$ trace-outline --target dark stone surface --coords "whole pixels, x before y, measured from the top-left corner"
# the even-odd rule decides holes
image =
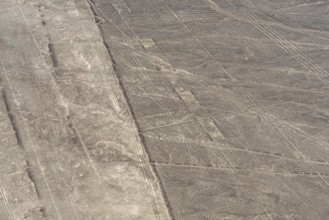
[[[183,220],[321,220],[329,219],[329,63],[328,1],[315,0],[284,1],[280,0],[13,0],[1,0],[0,8],[0,219],[40,219],[79,220],[83,219],[154,220],[170,219]]]
[[[329,5],[326,1],[202,0],[170,1],[160,0],[95,0],[94,12],[104,20],[100,25],[103,36],[115,63],[116,69],[132,108],[151,159],[159,175],[172,211],[172,217],[178,219],[329,219],[328,175],[329,141],[328,137],[329,127],[329,98],[328,49],[329,37],[327,27]]]

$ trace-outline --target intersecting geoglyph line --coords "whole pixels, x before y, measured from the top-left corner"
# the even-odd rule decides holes
[[[193,35],[191,31],[187,28],[179,17],[179,16],[175,14],[175,13],[168,5],[164,4],[167,8],[179,22],[183,27],[186,30],[190,33],[191,33],[192,38],[197,42],[197,44],[201,46],[202,48],[206,53],[205,55],[209,56],[211,59],[211,60],[215,61],[216,64],[219,65],[220,68],[224,70],[226,74],[230,76],[232,79],[232,76],[218,63],[216,58],[214,57],[213,56],[200,41],[200,40]],[[229,160],[225,154],[226,153],[221,152],[222,154],[225,158],[229,164],[231,164],[230,166],[234,167]],[[246,146],[237,139],[235,140],[239,142],[240,142],[245,149],[247,149]],[[217,121],[219,124],[218,120],[214,119],[212,115],[211,115],[207,112],[212,119]],[[194,114],[191,110],[190,111]],[[200,126],[204,127],[203,125]],[[162,0],[161,2],[163,3]],[[136,34],[135,36],[137,37]],[[207,131],[206,133],[208,134]],[[234,135],[233,137],[235,138]]]
[[[62,217],[60,213],[54,198],[53,197],[53,193],[51,192],[55,189],[50,189],[50,187],[46,176],[42,168],[41,163],[39,159],[39,154],[35,148],[31,138],[30,135],[29,127],[22,116],[22,114],[18,108],[18,112],[21,117],[21,121],[23,121],[25,129],[31,143],[32,148],[33,146],[33,151],[35,156],[44,181],[46,185],[52,202],[57,214],[58,219],[62,219]],[[38,50],[38,52],[42,60],[44,58],[34,37],[33,33],[23,12],[23,11],[19,8],[22,15],[30,32],[31,35]],[[13,95],[15,102],[19,103],[17,102],[17,96],[14,91],[14,87],[13,87],[6,70],[2,60],[0,60],[3,66],[6,77],[7,80]],[[50,135],[50,128],[47,121],[43,111],[44,110],[40,109],[41,118],[45,121],[45,123],[47,130],[47,134]],[[66,197],[65,196],[65,201],[66,203],[68,199],[69,205],[67,206],[71,207],[71,209],[74,215],[76,214],[72,208],[71,199]],[[53,82],[58,91],[58,89],[55,81],[52,77],[51,73],[47,71],[52,80],[49,82]],[[55,148],[53,143],[51,137],[48,141],[52,147],[53,151]],[[36,95],[40,92],[37,91],[38,85],[37,88],[32,88]],[[91,163],[91,167],[93,167],[97,175],[97,173],[98,173],[95,167]],[[92,163],[88,153],[87,152],[87,157],[89,157],[89,162]],[[53,176],[57,179],[57,177],[54,172],[52,175]],[[56,93],[60,95],[58,96],[63,99],[62,95],[59,93]],[[58,160],[56,160],[57,166],[59,166],[59,164]],[[54,155],[58,155],[57,150]],[[51,170],[53,170],[53,166],[50,166]],[[40,97],[35,100],[40,100]],[[41,106],[40,103],[39,106]],[[57,188],[58,190],[58,185]]]
[[[134,139],[133,144],[136,150],[139,163],[143,176],[144,180],[146,184],[151,190],[152,195],[152,199],[154,199],[154,203],[152,203],[154,207],[155,210],[154,214],[156,219],[159,219],[158,209],[159,209],[157,202],[155,202],[156,197],[156,187],[160,190],[160,187],[158,183],[157,184],[155,188],[154,186],[148,178],[146,173],[146,169],[145,166],[147,166],[144,159],[142,159],[142,155],[146,157],[146,161],[150,159],[148,155],[145,150],[145,149],[142,148],[141,141],[137,135],[136,140]],[[89,1],[91,13],[95,15],[96,15],[94,10],[98,10],[106,20],[113,24],[122,34],[124,38],[124,40],[127,35],[117,26],[104,14],[102,12],[93,2]],[[138,130],[134,121],[134,118],[130,109],[129,110],[128,100],[125,100],[125,106],[128,110],[128,111],[131,121],[131,122],[135,125],[130,127],[130,130],[134,133],[138,134]],[[138,64],[140,70],[141,70],[140,63],[138,63],[137,57],[134,55],[132,51],[130,51],[128,46],[126,46],[129,52],[132,56],[136,64]],[[108,49],[107,53],[109,57],[112,62],[112,66],[114,71],[117,71],[114,61],[111,57],[111,50],[110,52],[108,47],[107,49]],[[116,74],[118,74],[119,73],[114,73],[114,78],[116,82],[118,87],[120,87],[120,80]],[[159,99],[158,94],[154,91],[154,87],[153,92],[155,96]],[[113,2],[109,2],[112,6],[115,10],[115,8],[112,3]],[[147,80],[147,81],[152,87],[152,82],[151,82]],[[152,174],[156,180],[156,178],[157,178],[153,172]],[[121,19],[125,21],[120,15]],[[122,92],[124,91],[119,90]],[[131,31],[134,33],[132,30]]]
[[[246,15],[247,19],[258,29],[269,38],[274,42],[287,53],[293,55],[294,58],[311,72],[315,74],[321,81],[327,85],[329,85],[329,81],[327,78],[329,77],[329,73],[305,55],[301,54],[296,47],[292,44],[276,31],[272,28],[262,22],[257,16],[247,12]]]
[[[55,201],[53,194],[54,188],[50,186],[50,184],[48,180],[47,175],[42,167],[42,163],[40,159],[40,156],[36,148],[36,144],[32,141],[32,137],[31,132],[29,126],[23,116],[21,109],[17,108],[15,104],[15,109],[18,115],[20,120],[24,124],[22,124],[28,140],[24,146],[31,146],[32,148],[33,156],[36,160],[38,168],[40,171],[43,180],[46,186],[48,194],[50,195],[51,202],[56,212],[58,219],[62,219],[58,206]],[[19,103],[19,97],[16,93],[13,85],[9,75],[2,59],[0,57],[1,64],[3,68],[3,71],[5,75],[5,78],[9,86],[9,88],[12,94],[13,99],[15,103]],[[50,127],[44,113],[42,109],[39,109],[41,117],[45,124],[47,131],[47,135],[50,135]],[[28,28],[31,34],[33,39],[35,40],[31,30],[28,24],[24,14],[20,7],[17,7],[25,21]],[[58,155],[56,148],[53,143],[51,138],[48,142],[52,147],[55,152],[55,155]],[[50,166],[51,175],[56,179],[59,178],[55,174],[54,167]],[[37,88],[32,88],[33,93],[38,97],[38,93]],[[71,207],[70,199],[65,197],[65,202],[69,202],[68,206]],[[56,180],[56,190],[59,190],[57,182]],[[59,162],[56,160],[57,169],[59,166]],[[41,54],[37,44],[36,46],[40,55]],[[31,80],[29,77],[29,81],[31,84]],[[37,98],[36,100],[38,101],[41,99]],[[29,142],[31,144],[26,144]],[[27,150],[32,150],[28,148]]]
[[[35,144],[32,140],[29,127],[24,119],[23,115],[20,109],[19,109],[15,107],[20,119],[23,123],[23,126],[25,131],[27,135],[28,141],[30,142],[30,146],[32,146],[33,155],[36,159],[37,164],[46,187],[51,199],[51,201],[55,209],[58,219],[62,219],[57,206],[49,183],[46,177],[46,175],[42,168],[42,166],[41,162],[39,158],[39,154],[37,152]],[[3,62],[1,58],[0,59],[0,60],[3,70],[5,74],[5,77],[11,91],[13,98],[16,103],[19,103],[16,92],[15,93],[14,87],[13,87],[6,69]]]
[[[106,191],[106,190],[102,181],[106,180],[105,178],[98,169],[97,164],[95,164],[86,145],[85,145],[80,133],[77,129],[75,124],[73,120],[69,115],[69,110],[67,110],[67,116],[75,135],[76,135],[79,140],[79,144],[82,146],[83,150],[87,157],[90,165],[94,172],[98,178],[100,185],[101,190]],[[101,71],[96,71],[96,76],[103,85],[102,87],[106,88],[108,91],[109,99],[112,103],[115,110],[119,117],[122,112],[122,110],[112,90],[110,89],[114,85],[107,85],[101,78],[99,72]],[[144,164],[142,164],[142,159],[140,158],[143,153],[141,153],[140,144],[134,141],[135,150],[137,151],[137,156],[139,160],[137,165],[140,166],[143,177],[146,182],[146,185],[150,187],[150,183],[146,176],[144,168]],[[88,31],[88,40],[92,47],[93,51],[96,55],[95,57],[96,61],[96,66],[99,67],[103,66],[98,56],[95,52],[97,48],[96,49],[95,43],[91,40],[91,36]],[[115,210],[112,207],[112,203],[108,205],[106,212],[109,211],[115,214]],[[79,12],[74,2],[72,3],[72,9],[75,9],[77,16],[80,16]],[[56,90],[61,98],[65,99],[60,92]],[[56,79],[52,78],[52,80],[56,86],[57,89]],[[154,194],[153,185],[150,191]],[[158,219],[157,213],[157,209],[154,213]],[[115,76],[111,75],[115,81]],[[117,83],[114,87],[118,87]],[[138,133],[135,130],[134,133]],[[152,203],[156,205],[158,204]],[[155,195],[152,196],[155,197]]]
[[[315,72],[318,75],[322,76],[324,75],[322,74],[327,72],[317,65],[314,65],[309,58],[301,55],[302,58],[304,58],[299,60],[300,62],[306,66],[308,66],[308,70],[311,67],[321,71],[319,74],[319,72]],[[289,42],[284,42],[290,46],[288,47],[283,47],[289,51],[291,50],[299,55],[299,53],[295,51],[297,50],[294,45],[293,45]],[[246,90],[243,89],[247,97],[250,97],[250,93],[249,95]],[[316,169],[312,166],[313,165],[308,162],[310,166],[314,169]],[[322,178],[327,185],[328,185],[327,181],[323,178]],[[260,109],[258,105],[256,105],[256,108]],[[272,40],[278,38],[271,38]],[[320,79],[325,82],[323,78]],[[281,35],[280,38],[282,38],[284,39]],[[314,69],[311,70],[314,72]],[[300,151],[298,151],[301,155]],[[253,102],[252,98],[251,101]],[[283,134],[282,132],[279,133]],[[281,130],[278,128],[277,128],[277,129]],[[292,142],[290,141],[289,141],[290,143]],[[249,12],[248,15],[250,14]],[[255,23],[254,21],[253,24]],[[305,63],[306,61],[306,65]],[[287,140],[289,140],[288,138]],[[318,172],[317,170],[316,172]],[[289,48],[290,47],[292,48]]]
[[[142,67],[142,65],[137,57],[134,53],[129,47],[127,42],[126,47],[127,49],[145,79],[145,80],[152,90],[153,94],[156,98],[157,101],[159,105],[165,112],[168,117],[173,123],[182,141],[185,145],[190,156],[190,160],[193,160],[198,163],[200,162],[192,156],[191,153],[191,146],[185,141],[185,137],[182,130],[181,130],[179,126],[177,126],[178,123],[171,113],[166,105],[163,101],[161,95],[159,94],[150,77],[144,70]],[[127,22],[125,18],[124,19],[118,11],[118,14],[129,29],[136,39],[140,42],[139,38],[138,37],[131,27]],[[202,167],[200,168],[203,172],[207,173],[206,170],[202,169]],[[105,19],[109,20],[107,17]]]
[[[282,36],[274,30],[265,24],[259,19],[254,15],[250,14],[252,13],[247,13],[248,18],[257,29],[259,29],[268,37],[278,45],[285,51],[290,54],[295,54],[295,58],[297,57],[298,62],[299,62],[309,70],[314,73],[318,76],[320,77],[321,81],[327,84],[327,80],[326,79],[329,75],[329,73],[317,64],[316,64],[309,58],[305,55],[303,55],[297,51],[299,50]]]
[[[199,44],[210,58],[227,74],[230,78],[234,80],[234,79],[231,74],[228,73],[226,69],[224,69],[220,63],[217,60],[208,50],[204,44],[197,38],[193,35],[191,31],[186,26],[175,12],[166,4],[161,0],[161,1],[173,15],[178,21],[184,29],[191,33],[192,38]],[[223,128],[232,134],[229,130],[228,130],[215,118],[205,109],[205,110],[210,117],[218,123],[223,126]],[[233,135],[234,139],[240,143],[245,149],[247,149],[246,145],[239,140]],[[227,156],[223,153],[222,153],[230,164],[234,170],[234,167],[230,161],[229,161]],[[254,156],[254,154],[251,155]]]
[[[8,213],[10,219],[13,220],[14,220],[13,214],[9,205],[7,196],[6,195],[1,186],[0,184],[0,195],[4,204],[5,207]]]
[[[321,178],[326,182],[323,178],[322,176]],[[311,163],[310,166],[312,166]],[[310,205],[308,204],[307,204],[308,206]],[[323,218],[322,215],[321,218]],[[264,207],[263,208],[264,210]],[[313,207],[312,208],[313,210]],[[271,216],[270,215],[270,217],[271,217]]]
[[[163,145],[171,145],[171,143],[167,144],[165,141],[174,141],[172,143],[174,147],[184,147],[178,151],[183,152],[184,151],[184,161],[188,159],[189,154],[185,152],[184,144],[194,144],[193,138],[182,138],[182,135],[186,135],[186,130],[190,129],[194,131],[190,133],[196,133],[195,128],[201,131],[207,130],[198,126],[198,123],[202,124],[211,119],[215,125],[219,125],[219,128],[224,129],[222,131],[227,134],[227,138],[233,136],[235,138],[241,139],[239,140],[241,143],[241,150],[235,150],[240,152],[249,152],[248,160],[256,159],[256,157],[262,158],[263,161],[260,160],[260,162],[271,164],[273,160],[265,162],[266,153],[262,154],[262,152],[257,153],[252,151],[250,148],[253,148],[267,151],[268,155],[271,155],[271,153],[277,153],[276,158],[278,158],[277,163],[284,163],[286,159],[292,162],[298,162],[298,160],[304,164],[305,161],[304,158],[299,158],[297,157],[295,159],[289,160],[289,158],[283,155],[286,151],[283,149],[292,147],[290,145],[287,145],[287,140],[283,138],[279,131],[276,130],[273,126],[273,129],[269,130],[271,133],[266,135],[275,134],[275,138],[278,138],[284,139],[283,141],[280,141],[280,147],[276,148],[269,148],[272,146],[278,146],[269,142],[265,142],[268,141],[272,138],[267,139],[270,136],[264,136],[265,138],[259,146],[255,147],[252,146],[253,144],[246,136],[248,133],[245,133],[236,130],[230,126],[237,126],[237,129],[243,128],[243,129],[248,129],[248,126],[244,128],[242,126],[241,127],[236,124],[230,124],[233,123],[240,123],[232,119],[234,116],[228,119],[233,121],[224,121],[224,119],[218,117],[216,118],[216,111],[213,110],[214,108],[212,107],[208,109],[207,107],[200,104],[201,107],[204,107],[206,110],[209,110],[209,115],[214,114],[212,116],[207,116],[207,119],[198,119],[189,121],[190,124],[188,126],[182,126],[180,115],[177,118],[175,114],[177,109],[176,107],[172,108],[171,103],[175,103],[177,105],[177,99],[169,101],[170,104],[167,104],[166,95],[163,94],[162,85],[156,85],[155,81],[160,81],[158,79],[153,79],[153,75],[159,76],[162,79],[164,78],[163,75],[171,80],[169,81],[174,87],[181,86],[184,87],[185,90],[190,91],[193,96],[194,91],[195,93],[194,95],[198,98],[200,97],[203,98],[203,93],[197,94],[199,92],[195,86],[193,80],[204,80],[206,77],[202,78],[202,76],[194,77],[192,71],[190,73],[187,71],[178,73],[178,72],[172,70],[175,70],[174,68],[167,68],[164,69],[157,66],[155,62],[152,62],[151,56],[148,57],[144,53],[146,49],[147,53],[152,53],[153,49],[158,50],[164,48],[164,51],[160,51],[161,53],[166,53],[166,50],[171,50],[169,55],[174,56],[174,51],[176,52],[179,51],[179,53],[175,53],[175,55],[184,56],[178,48],[182,42],[175,42],[176,39],[171,39],[171,36],[163,40],[163,36],[161,36],[161,42],[168,42],[163,44],[165,46],[156,48],[156,46],[148,51],[148,45],[150,48],[160,42],[153,39],[153,34],[156,39],[157,35],[155,33],[157,30],[162,29],[162,31],[168,28],[176,26],[167,32],[171,32],[166,34],[169,34],[177,33],[179,36],[178,37],[184,36],[184,41],[186,38],[190,41],[184,43],[193,49],[193,51],[200,53],[196,55],[200,55],[202,49],[202,59],[207,59],[207,62],[215,63],[216,61],[213,60],[220,60],[216,55],[216,52],[210,55],[204,50],[203,46],[207,49],[207,46],[210,49],[209,52],[213,52],[212,48],[210,48],[208,42],[205,42],[207,38],[211,44],[212,43],[210,37],[217,37],[216,35],[209,36],[209,39],[207,35],[203,35],[202,31],[195,33],[197,30],[190,28],[189,24],[184,23],[186,21],[190,22],[190,20],[197,20],[199,18],[195,17],[194,19],[193,16],[199,16],[199,14],[194,14],[194,12],[186,10],[186,14],[183,10],[175,8],[174,3],[170,2],[170,7],[173,7],[172,10],[174,13],[176,13],[177,17],[173,15],[168,17],[171,13],[170,9],[164,6],[166,3],[165,1],[146,1],[141,3],[139,1],[126,1],[127,4],[126,6],[121,4],[123,1],[120,0],[111,1],[115,7],[117,7],[118,17],[115,13],[108,17],[114,17],[114,19],[119,19],[117,25],[113,20],[107,18],[104,22],[109,21],[111,24],[110,26],[113,28],[113,26],[121,32],[119,33],[115,30],[116,33],[111,33],[108,36],[114,37],[109,39],[109,42],[112,43],[115,48],[113,49],[114,53],[118,52],[112,56],[119,56],[120,59],[121,51],[124,50],[124,58],[127,58],[127,63],[135,63],[130,66],[123,64],[124,68],[122,68],[123,74],[127,74],[127,77],[129,79],[127,83],[128,85],[123,85],[128,87],[127,90],[132,86],[129,77],[134,77],[133,74],[138,73],[136,77],[138,80],[131,80],[138,84],[140,81],[146,82],[147,85],[149,85],[151,89],[148,88],[148,92],[146,94],[139,95],[138,92],[134,95],[140,96],[138,97],[141,102],[137,104],[136,109],[138,115],[139,111],[144,111],[140,108],[144,100],[147,103],[145,106],[143,105],[142,108],[147,107],[154,108],[149,112],[160,111],[159,115],[146,114],[151,117],[143,118],[142,124],[145,121],[146,127],[155,124],[154,127],[144,131],[141,129],[141,135],[143,136],[158,139],[151,143],[160,143],[163,139],[164,142]],[[234,95],[240,96],[246,100],[239,100],[242,104],[248,105],[249,109],[246,114],[249,119],[249,112],[250,114],[259,116],[263,122],[265,121],[266,125],[263,125],[267,127],[272,125],[272,122],[281,129],[285,129],[282,123],[284,123],[283,121],[280,121],[280,118],[272,117],[267,114],[266,110],[262,108],[258,103],[257,96],[253,97],[255,95],[252,93],[250,95],[248,88],[248,83],[253,83],[250,86],[260,90],[264,88],[257,87],[257,85],[261,85],[265,87],[271,85],[273,90],[276,85],[269,83],[267,84],[262,82],[249,82],[246,80],[235,79],[232,76],[231,79],[221,79],[225,83],[218,83],[219,85],[216,86],[222,86],[226,88],[233,86],[234,88],[231,91],[233,94],[235,92],[237,93]],[[301,167],[304,170],[306,166],[303,165],[301,166],[297,165],[297,169],[295,165],[292,168],[290,166],[283,166],[283,170],[284,173],[280,174],[279,173],[271,173],[271,170],[276,170],[276,167],[272,169],[266,166],[267,170],[265,168],[264,173],[268,172],[268,178],[275,180],[272,174],[282,180],[282,183],[275,181],[278,187],[282,187],[283,190],[292,192],[288,193],[294,199],[294,202],[301,204],[302,207],[311,207],[307,208],[309,213],[314,216],[313,213],[318,212],[314,209],[315,207],[311,201],[303,198],[303,196],[306,196],[306,193],[303,193],[303,195],[294,194],[296,189],[294,189],[291,179],[294,181],[298,178],[312,179],[312,181],[321,181],[321,184],[325,185],[319,177],[318,173],[312,170],[307,167],[307,173],[298,173]],[[268,204],[268,201],[263,198],[267,196],[267,192],[260,192],[258,190],[262,190],[256,187],[261,187],[261,186],[253,186],[252,182],[246,183],[248,192],[247,192],[249,200],[256,201],[257,204],[263,204],[262,207],[263,210],[260,209],[259,205],[257,205],[257,214],[261,213],[263,216],[261,218],[267,218],[270,219],[272,217],[274,218],[275,215],[278,215],[271,207],[271,204]],[[256,42],[266,42],[263,44],[254,43],[255,45],[249,45],[247,47],[252,48],[253,46],[259,46],[258,50],[261,49],[260,47],[264,47],[264,53],[259,53],[267,55],[262,61],[265,61],[266,64],[273,64],[270,61],[277,60],[275,62],[280,61],[280,57],[275,53],[279,51],[281,55],[283,51],[287,54],[288,50],[284,50],[282,48],[273,47],[272,41],[265,38],[264,41],[256,40]],[[162,164],[156,162],[152,165],[160,167],[168,167],[168,169],[165,168],[162,169],[160,168],[158,170],[161,170],[161,173],[163,170],[174,172],[169,175],[173,175],[176,169],[173,168],[182,168],[178,170],[185,174],[185,171],[182,171],[185,167],[187,175],[188,175],[195,171],[195,170],[200,170],[200,166],[197,165],[193,165],[193,172],[188,162],[184,162],[183,164],[180,164],[180,161],[176,161],[171,164],[165,162]],[[229,172],[226,172],[226,176],[238,176],[237,179],[243,179],[245,172],[249,167],[248,161],[243,161],[244,156],[247,156],[247,154],[233,154],[232,161],[236,158],[240,159],[240,163],[235,163],[238,164],[239,168],[236,168],[238,175],[233,175],[234,172],[232,169],[228,169]],[[214,150],[216,147],[222,148],[223,150],[228,146],[222,143],[218,145],[210,141],[201,143],[203,147],[213,147]],[[237,23],[232,24],[233,27],[230,26],[231,32],[229,32],[229,35],[239,35],[237,33],[242,30],[236,25]],[[240,57],[235,54],[231,53],[230,49],[224,48],[221,54],[225,54],[228,58]],[[251,32],[255,32],[259,35],[258,31],[250,24],[251,22],[244,18],[239,19],[239,21],[243,21],[250,28]],[[166,16],[157,16],[152,13],[143,13],[140,20],[138,20],[138,14],[141,11],[155,11]],[[141,65],[144,65],[144,62],[150,61],[151,66],[153,64],[158,67],[156,71],[151,68],[147,69],[147,67]],[[190,63],[185,63],[183,59],[176,62],[179,62],[179,65],[176,65],[179,66],[179,65],[184,65],[187,70]],[[189,80],[184,81],[183,75],[191,76],[191,79],[194,79],[190,81]],[[169,132],[168,135],[160,132],[162,132],[160,128],[165,126],[167,129],[162,129]],[[165,146],[165,153],[170,153],[171,146]],[[156,117],[157,123],[148,123],[147,120],[151,120]],[[146,7],[140,7],[136,9],[136,12],[134,7],[136,3],[136,7],[138,3],[140,6],[143,3]],[[190,107],[189,112],[184,109],[182,112],[185,114],[185,110],[189,116],[190,112],[193,112],[193,108]],[[212,169],[216,170],[214,167],[209,168],[203,167],[205,170],[208,170],[209,174],[212,172],[210,171]],[[140,37],[139,33],[143,36],[149,37],[143,40],[137,37]],[[247,75],[253,75],[252,71],[246,71]],[[307,74],[311,75],[304,67],[302,72],[305,73],[307,71]],[[321,170],[323,176],[325,176],[326,169]],[[258,177],[258,175],[251,172],[248,175],[253,176],[253,175]],[[144,26],[140,25],[142,21],[148,23]],[[326,165],[326,163],[323,163],[320,160],[313,163],[320,162],[319,164]],[[150,100],[154,101],[152,103],[151,102],[146,101],[147,95]],[[265,145],[268,144],[270,147],[264,147],[263,149],[261,145],[263,144]],[[117,48],[114,44],[119,42],[120,46]],[[236,91],[236,88],[240,88],[240,87],[247,88]],[[242,121],[245,119],[242,117],[237,117],[237,120],[240,120],[242,118]],[[281,196],[280,192],[275,192],[275,195]],[[207,17],[206,13],[204,15],[200,15],[201,18]],[[237,146],[235,142],[227,142],[232,143],[232,146]],[[253,5],[248,3],[250,8],[256,7]],[[215,68],[215,69],[220,71],[222,69],[216,68],[218,66],[219,67],[218,63]],[[134,21],[139,22],[134,28]],[[196,145],[202,142],[201,140],[196,141]],[[145,50],[139,51],[139,48],[144,47]],[[178,75],[179,79],[176,81],[174,77]],[[249,66],[249,61],[247,65],[247,68],[240,71],[245,71]],[[203,86],[200,89],[210,90],[211,88],[206,89]],[[147,4],[149,3],[155,6],[153,8]],[[200,149],[202,151],[211,151],[207,149]],[[242,63],[237,60],[232,60],[234,62]],[[188,99],[185,104],[190,105]],[[134,104],[136,102],[132,103],[132,106],[135,111]],[[128,4],[131,9],[125,8]],[[183,25],[189,28],[190,30],[185,29]],[[235,74],[234,70],[228,72]],[[154,154],[155,159],[157,156],[163,156]],[[199,43],[194,37],[198,37]],[[246,46],[241,44],[241,45],[234,45],[239,47],[239,46]],[[317,77],[315,74],[312,74],[314,78]],[[261,107],[264,112],[259,111]],[[146,15],[150,15],[149,18],[146,18]],[[198,172],[201,175],[206,173]],[[134,48],[134,46],[138,45],[138,48]],[[274,57],[274,59],[270,59],[268,57]],[[129,67],[132,74],[130,76]],[[184,101],[184,97],[179,96]],[[183,102],[179,102],[179,107]],[[123,82],[126,78],[122,77]],[[211,156],[210,160],[212,160],[214,157]],[[133,68],[133,66],[137,66],[138,68]],[[289,86],[279,88],[288,88]],[[148,106],[147,104],[151,103],[151,106]],[[290,171],[293,171],[293,174],[290,174]],[[163,33],[157,32],[158,35]],[[121,38],[120,33],[122,34],[123,38]],[[167,123],[168,126],[162,125]],[[259,129],[263,128],[262,124]],[[188,83],[194,84],[190,86]],[[159,131],[156,131],[157,128],[160,129]],[[211,137],[211,133],[207,133]],[[285,152],[281,154],[279,151]],[[255,161],[257,165],[259,161]],[[212,68],[216,65],[211,65]],[[255,74],[257,79],[258,74]],[[262,103],[262,100],[259,100],[260,103]],[[174,166],[170,169],[169,166]],[[274,187],[274,192],[277,189]],[[265,216],[265,213],[270,216]],[[202,7],[205,6],[200,3]],[[122,17],[119,16],[121,12]],[[218,120],[219,122],[216,122],[215,119]],[[162,173],[160,175],[167,175]],[[220,38],[219,34],[217,39]],[[176,142],[180,143],[175,145]],[[200,2],[198,0],[196,4]],[[120,10],[120,7],[124,9]],[[209,17],[213,16],[213,13]],[[168,22],[164,24],[164,21]],[[230,29],[226,27],[220,27]],[[196,35],[192,37],[190,35]],[[278,44],[275,41],[274,44]],[[176,47],[176,43],[179,45]],[[118,65],[117,68],[121,68]],[[127,72],[123,72],[128,69]],[[259,78],[259,81],[263,80]],[[214,82],[214,84],[220,80]],[[150,93],[149,90],[153,90]],[[225,114],[219,114],[219,115],[225,115]],[[264,133],[258,135],[264,135]],[[287,155],[290,155],[289,151]],[[304,189],[301,186],[300,189]],[[145,43],[144,40],[148,41]],[[129,91],[127,94],[130,95]],[[200,160],[201,164],[203,161]],[[164,56],[169,54],[164,54]],[[304,58],[299,58],[304,60]],[[262,69],[261,71],[266,71]],[[148,76],[143,75],[148,74]],[[293,124],[292,126],[297,126]],[[151,152],[153,157],[153,152]],[[176,13],[176,10],[179,11]],[[221,16],[218,16],[219,19]],[[116,34],[119,34],[117,37]],[[125,48],[127,49],[126,53]],[[216,100],[216,97],[213,98]],[[245,146],[245,149],[242,146]],[[303,151],[304,154],[306,151]],[[283,159],[280,161],[280,158]],[[286,170],[289,170],[287,173]],[[169,178],[169,181],[172,180]],[[173,207],[174,210],[176,207]],[[104,14],[106,11],[104,10]],[[224,13],[224,15],[228,15]],[[243,27],[241,23],[241,27]],[[105,33],[105,37],[107,33]],[[153,45],[149,45],[149,43]],[[120,52],[118,48],[120,48]],[[250,121],[254,119],[250,119]],[[157,125],[161,125],[158,127]],[[180,39],[176,40],[179,41]],[[245,63],[241,64],[244,65]],[[215,119],[212,118],[213,116]],[[245,168],[246,170],[242,169]],[[203,177],[207,178],[206,176]],[[213,1],[209,0],[211,2]],[[110,9],[113,12],[112,9]],[[103,26],[106,27],[106,25]],[[176,30],[179,30],[178,32]],[[175,38],[175,36],[172,37]],[[166,67],[167,65],[164,65]],[[141,72],[141,75],[139,74]],[[153,104],[156,103],[156,105]],[[176,127],[179,127],[178,129]],[[162,143],[160,145],[162,146]],[[169,150],[166,150],[168,148]],[[325,189],[325,187],[322,188]]]
[[[248,94],[245,90],[244,92],[246,95],[247,97],[248,95]],[[173,11],[173,13],[174,13],[174,12]],[[256,105],[256,107],[257,107],[257,106]]]
[[[140,62],[139,64],[138,58],[135,57],[134,54],[131,53],[129,47],[127,47],[127,48],[131,54],[137,64],[140,66]],[[268,216],[272,219],[271,215],[269,214],[263,206],[262,203],[259,203],[264,211]],[[137,39],[138,39],[137,35],[134,32],[124,19],[123,19],[126,24],[130,29],[131,31]],[[200,41],[197,40],[198,43],[199,41],[199,43],[204,49],[204,50],[208,51],[208,55],[212,57],[215,60],[209,52],[204,46],[204,45],[201,44]],[[166,109],[166,107],[162,104],[161,104],[161,100],[158,100],[160,104]],[[181,24],[182,24],[182,23],[177,16],[178,15],[174,16],[179,20]],[[257,201],[258,199],[253,195],[252,195],[255,200]],[[169,117],[171,117],[169,112],[166,110],[167,114],[169,114]],[[156,94],[156,91],[153,87],[153,89]],[[143,71],[142,69],[141,67],[141,71]],[[151,79],[147,79],[148,81]],[[150,81],[151,87],[152,85]],[[173,11],[170,9],[169,9],[169,10]],[[178,128],[177,130],[179,131]],[[160,99],[159,97],[158,99]]]
[[[82,140],[81,136],[76,127],[73,120],[69,117],[70,113],[69,112],[68,106],[65,99],[61,93],[59,88],[54,77],[51,73],[49,69],[47,72],[49,77],[50,77],[50,82],[53,86],[54,84],[55,91],[61,101],[60,103],[64,108],[66,112],[64,113],[67,115],[68,119],[73,126],[75,133],[79,139],[82,146],[84,152],[87,157],[91,167],[95,173],[99,180],[99,182],[101,181],[101,177],[99,172],[94,163],[87,148]],[[19,7],[21,13],[32,37],[39,54],[40,58],[43,60],[45,59],[41,52],[40,47],[37,42],[35,38],[34,34],[26,17],[23,12],[23,10]],[[70,194],[68,192],[66,197],[65,197],[68,201],[70,209],[74,216],[76,217],[75,209],[72,207],[74,206],[72,200],[68,195]],[[48,132],[49,134],[49,128],[48,123],[45,117],[43,115],[46,124],[47,126]],[[50,142],[53,149],[57,149],[55,148],[51,138],[49,142]],[[58,161],[56,161],[58,167],[59,166],[60,166]],[[105,191],[101,183],[101,188]],[[69,189],[65,188],[66,192]],[[55,174],[55,178],[57,178]],[[58,215],[60,216],[59,212]],[[36,90],[36,88],[33,89]],[[37,91],[36,94],[38,94]]]
[[[304,65],[306,61],[306,66],[308,66],[308,69],[315,66],[308,57],[299,54],[295,46],[294,46],[283,37],[281,36],[277,37],[276,39],[274,35],[272,35],[268,34],[267,30],[262,29],[261,29],[264,34],[274,41],[284,49],[286,49],[286,52],[294,52],[303,57],[303,60],[299,60],[300,63]],[[312,164],[309,160],[306,160],[305,155],[303,155],[297,146],[291,142],[281,129],[281,128],[277,126],[275,125],[277,124],[273,123],[274,126],[280,133],[290,144],[295,150],[299,153],[306,163],[308,163],[311,168],[319,175],[324,182],[325,183],[329,186],[329,184],[326,180],[320,173]],[[256,108],[257,109],[261,111],[263,115],[266,115],[262,111],[258,104],[255,103],[253,98],[252,97],[246,90],[242,88],[242,89],[244,93],[250,100],[255,106]],[[255,19],[248,12],[247,15],[249,15],[248,19],[255,25],[257,25],[257,23],[253,20],[251,19]],[[320,67],[321,72],[315,72],[311,69],[315,74],[319,76],[324,76],[320,74],[326,71],[321,68]],[[288,47],[286,46],[279,41],[278,38],[284,39],[287,42],[284,42],[290,46]],[[320,77],[321,80],[326,83],[325,79],[324,79]],[[258,20],[257,20],[260,24],[262,22]],[[255,27],[259,29],[259,25]],[[271,30],[269,26],[268,30]]]

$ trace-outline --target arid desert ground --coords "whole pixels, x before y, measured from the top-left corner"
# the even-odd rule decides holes
[[[0,220],[286,220],[329,220],[329,2],[325,0],[0,0]]]

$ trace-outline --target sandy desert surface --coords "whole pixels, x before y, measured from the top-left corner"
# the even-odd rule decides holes
[[[64,0],[0,0],[0,220],[218,220],[329,220],[329,2],[325,0]]]

